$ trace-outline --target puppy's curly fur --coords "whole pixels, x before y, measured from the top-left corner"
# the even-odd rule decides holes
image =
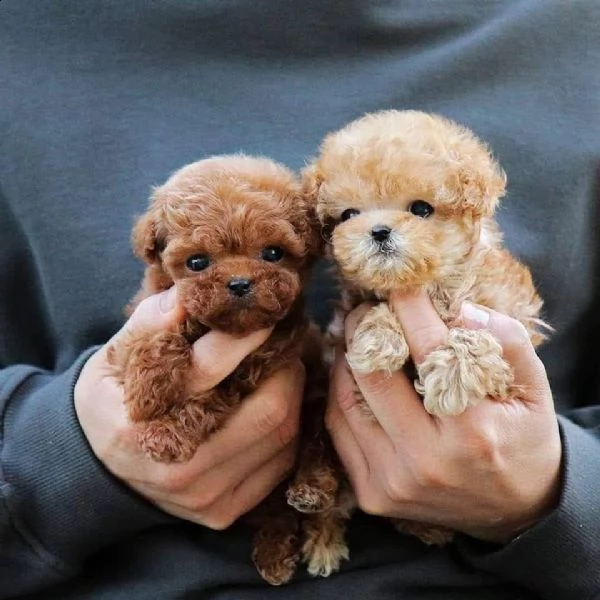
[[[254,391],[266,378],[293,360],[308,360],[318,347],[303,307],[302,287],[313,259],[319,254],[322,241],[313,208],[302,193],[300,183],[291,171],[270,159],[238,155],[212,157],[183,167],[153,192],[148,211],[135,224],[132,239],[135,253],[147,263],[142,286],[129,308],[130,312],[146,297],[174,286],[181,320],[173,329],[159,332],[137,331],[109,348],[108,357],[123,388],[130,420],[137,425],[141,448],[152,458],[163,463],[190,460],[200,444],[221,427],[243,399]],[[287,506],[282,492],[275,494],[252,518],[259,526],[254,551],[255,563],[265,579],[277,585],[292,576],[299,556],[298,514]],[[241,362],[234,372],[212,389],[195,393],[188,376],[193,362],[192,344],[210,329],[241,336],[265,327],[274,327],[269,339]]]
[[[470,130],[442,117],[421,112],[392,110],[366,115],[325,138],[318,157],[303,171],[304,192],[316,203],[318,216],[330,241],[329,251],[338,269],[342,290],[342,304],[329,330],[333,344],[344,345],[343,324],[346,313],[366,299],[378,302],[358,324],[346,360],[355,372],[391,372],[406,368],[410,353],[401,326],[385,301],[392,289],[425,288],[450,331],[447,342],[417,366],[416,390],[423,396],[425,409],[435,416],[457,415],[487,396],[502,402],[514,394],[512,370],[502,357],[501,347],[488,331],[461,329],[459,319],[461,303],[466,300],[500,311],[522,322],[535,346],[543,341],[546,327],[539,317],[542,302],[535,290],[529,270],[502,248],[500,232],[492,216],[505,190],[506,177],[486,146]],[[452,538],[452,532],[443,528],[411,521],[396,521],[397,527],[429,544],[444,544]],[[337,529],[334,538],[343,539],[343,518],[333,509],[327,525]],[[348,498],[344,498],[341,513],[348,514]],[[348,552],[344,545],[338,545],[340,557]]]

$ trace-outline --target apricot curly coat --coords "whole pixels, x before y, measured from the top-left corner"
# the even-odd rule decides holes
[[[160,332],[136,331],[109,348],[108,356],[123,389],[130,420],[137,425],[140,446],[151,458],[162,462],[187,461],[210,435],[223,426],[236,407],[269,376],[293,360],[316,361],[318,371],[319,347],[304,310],[302,288],[311,264],[320,251],[322,240],[313,208],[301,192],[300,183],[291,171],[270,159],[237,155],[211,157],[185,166],[154,191],[148,211],[136,222],[132,236],[135,253],[147,263],[141,288],[128,310],[132,311],[145,297],[175,286],[180,320],[172,329]],[[258,527],[252,556],[262,576],[275,585],[289,580],[299,560],[299,514],[286,504],[282,487],[248,518]],[[212,389],[195,393],[189,377],[193,358],[192,345],[198,338],[213,329],[241,336],[265,327],[274,327],[269,339],[241,362],[234,372]],[[311,464],[317,464],[323,451],[309,440],[304,451],[309,453]]]
[[[417,368],[415,388],[423,397],[425,410],[438,417],[456,415],[487,396],[502,402],[515,394],[512,370],[502,357],[501,346],[488,331],[461,329],[459,318],[461,303],[466,300],[500,311],[522,322],[535,346],[543,341],[547,328],[539,316],[543,304],[534,287],[530,272],[501,246],[501,235],[492,214],[505,190],[506,177],[486,146],[470,130],[442,117],[415,111],[387,111],[366,115],[325,138],[318,157],[303,171],[305,193],[316,204],[318,216],[330,241],[328,250],[336,265],[342,289],[342,302],[329,331],[332,344],[344,347],[344,316],[365,299],[377,302],[359,324],[345,356],[354,372],[393,372],[407,367],[410,353],[401,326],[385,301],[392,289],[425,288],[450,331],[446,344],[432,352]],[[348,554],[346,546],[339,543],[351,502],[346,495],[323,519],[321,538],[336,538],[337,542],[321,549],[330,565]],[[429,544],[444,544],[452,538],[452,532],[442,527],[398,519],[395,526]]]

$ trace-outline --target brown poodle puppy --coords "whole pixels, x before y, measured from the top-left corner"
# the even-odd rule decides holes
[[[109,349],[109,357],[122,383],[131,422],[139,423],[140,444],[155,461],[187,461],[204,440],[222,426],[241,400],[252,392],[266,378],[302,352],[302,343],[308,328],[301,291],[308,268],[320,246],[309,206],[301,194],[299,184],[288,169],[267,159],[234,155],[209,158],[183,167],[153,193],[149,209],[137,222],[133,231],[133,246],[136,254],[148,263],[141,288],[132,303],[131,309],[147,296],[176,286],[178,304],[184,316],[175,330],[149,334],[141,333]],[[275,327],[269,339],[241,363],[234,373],[211,391],[199,393],[189,391],[188,374],[192,358],[191,345],[211,328],[240,336],[271,325]]]
[[[148,211],[136,222],[133,232],[133,250],[147,265],[141,289],[132,302],[131,310],[145,297],[175,286],[182,320],[170,331],[138,333],[109,348],[108,357],[123,388],[130,419],[138,428],[140,445],[151,458],[162,462],[187,461],[210,435],[223,426],[240,402],[257,388],[260,383],[292,360],[307,359],[319,349],[304,310],[302,288],[310,266],[322,246],[320,227],[295,175],[285,167],[265,158],[235,155],[214,157],[185,166],[154,191]],[[265,327],[275,327],[267,342],[241,362],[234,372],[210,391],[196,392],[188,385],[193,343],[211,328],[240,336]],[[298,559],[297,536],[299,514],[287,506],[282,491],[251,517],[260,527],[253,556],[262,576],[274,584],[282,583],[292,576]]]
[[[414,111],[386,111],[367,115],[325,138],[317,159],[304,171],[304,185],[311,202],[316,202],[318,215],[330,242],[329,251],[336,264],[342,288],[342,306],[329,330],[334,344],[344,345],[344,316],[365,299],[378,302],[359,323],[346,356],[349,364],[355,372],[396,371],[407,367],[409,351],[402,329],[385,300],[392,289],[425,288],[450,331],[446,344],[431,353],[417,368],[415,387],[422,396],[426,410],[436,416],[456,415],[487,396],[503,401],[513,394],[511,367],[503,360],[501,346],[488,331],[462,329],[458,320],[462,301],[468,300],[512,316],[525,326],[535,346],[543,340],[545,325],[539,318],[542,302],[534,288],[530,272],[501,246],[501,236],[492,215],[505,189],[505,175],[490,154],[488,148],[467,129],[442,117]],[[425,543],[444,544],[453,536],[447,529],[408,521],[397,521],[399,530],[419,536]],[[339,540],[344,519],[334,509],[324,521]],[[329,563],[339,563],[340,548],[329,546]],[[338,505],[345,515],[348,511],[348,497]]]

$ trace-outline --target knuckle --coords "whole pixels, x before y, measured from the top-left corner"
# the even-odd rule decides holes
[[[191,481],[190,477],[187,472],[175,466],[166,466],[166,467],[157,472],[156,481],[158,487],[171,494],[180,494],[186,491],[190,485]]]
[[[330,408],[328,408],[325,413],[324,417],[324,421],[325,429],[331,434],[335,432],[338,428],[339,422],[339,418],[335,411]]]
[[[202,383],[205,384],[204,387],[211,388],[221,381],[222,377],[223,376],[213,358],[207,357],[200,353],[194,350],[192,353],[192,363],[195,377]]]
[[[422,490],[441,490],[447,487],[447,479],[442,471],[437,466],[427,462],[419,461],[413,467],[411,475],[415,485]]]
[[[383,503],[378,494],[365,487],[361,487],[355,490],[357,505],[365,513],[376,516],[384,516],[385,512]]]
[[[206,510],[217,502],[220,497],[220,493],[214,488],[206,488],[194,494],[194,496],[187,504],[188,509],[196,513],[199,513]]]
[[[357,390],[351,387],[343,387],[343,388],[335,390],[335,394],[337,403],[343,411],[349,411],[356,405],[360,398],[360,395]]]
[[[388,498],[395,504],[407,501],[409,496],[408,491],[408,487],[406,483],[401,481],[398,477],[393,476],[391,477],[387,477],[384,482],[384,491]]]
[[[444,344],[447,338],[447,332],[435,325],[425,324],[427,325],[413,325],[411,338],[412,344],[411,350],[414,360],[418,363],[422,362],[429,354]]]
[[[486,465],[488,468],[500,465],[502,452],[500,436],[494,428],[479,426],[471,431],[468,436],[463,451],[463,460],[475,461],[480,465]]]
[[[143,299],[135,308],[131,314],[126,326],[128,328],[137,328],[138,326],[142,326],[146,324],[155,323],[160,317],[160,313],[157,309],[157,300],[156,296],[150,296]]]
[[[289,475],[294,468],[296,464],[297,457],[295,449],[290,451],[285,460],[283,466],[284,475]]]
[[[217,531],[221,531],[225,530],[231,526],[235,521],[237,517],[227,512],[219,512],[209,516],[204,519],[205,526],[213,530]]]
[[[279,441],[281,447],[286,447],[291,445],[297,438],[299,426],[297,422],[291,419],[287,419],[284,423],[277,428],[277,433]]]
[[[514,319],[507,317],[505,321],[505,331],[503,345],[506,348],[516,352],[527,350],[532,346],[528,331],[522,323]]]
[[[289,415],[289,407],[286,399],[278,395],[270,395],[264,397],[256,417],[256,422],[258,430],[264,433],[270,432],[274,430],[282,427]]]

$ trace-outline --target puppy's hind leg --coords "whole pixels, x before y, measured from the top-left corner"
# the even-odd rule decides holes
[[[346,356],[348,363],[353,371],[360,373],[369,373],[377,371],[390,373],[401,370],[409,355],[409,349],[399,322],[386,303],[380,303],[369,310],[357,326]]]
[[[458,415],[465,411],[469,405],[473,405],[489,396],[497,400],[508,399],[513,381],[513,371],[502,357],[502,349],[499,343],[488,330],[450,329],[446,343],[429,354],[417,368],[419,379],[415,384],[416,390],[423,395],[425,408],[432,415],[441,416]]]
[[[257,507],[245,518],[257,529],[253,541],[252,559],[259,573],[263,579],[272,585],[281,585],[286,583],[293,577],[300,559],[300,544],[299,533],[301,515],[285,504],[282,488],[277,488],[264,502]]]
[[[199,446],[204,442],[214,433],[223,427],[229,416],[239,401],[239,395],[226,395],[216,388],[204,393],[199,393],[193,396],[182,396],[183,403],[171,410],[170,414],[140,425],[138,438],[141,446],[148,455],[160,462],[184,462],[192,458]]]
[[[349,550],[345,538],[346,524],[355,505],[354,495],[348,487],[339,494],[336,506],[325,512],[305,515],[302,524],[303,543],[302,548],[302,557],[310,575],[326,577],[339,570],[342,561],[349,559]]]

